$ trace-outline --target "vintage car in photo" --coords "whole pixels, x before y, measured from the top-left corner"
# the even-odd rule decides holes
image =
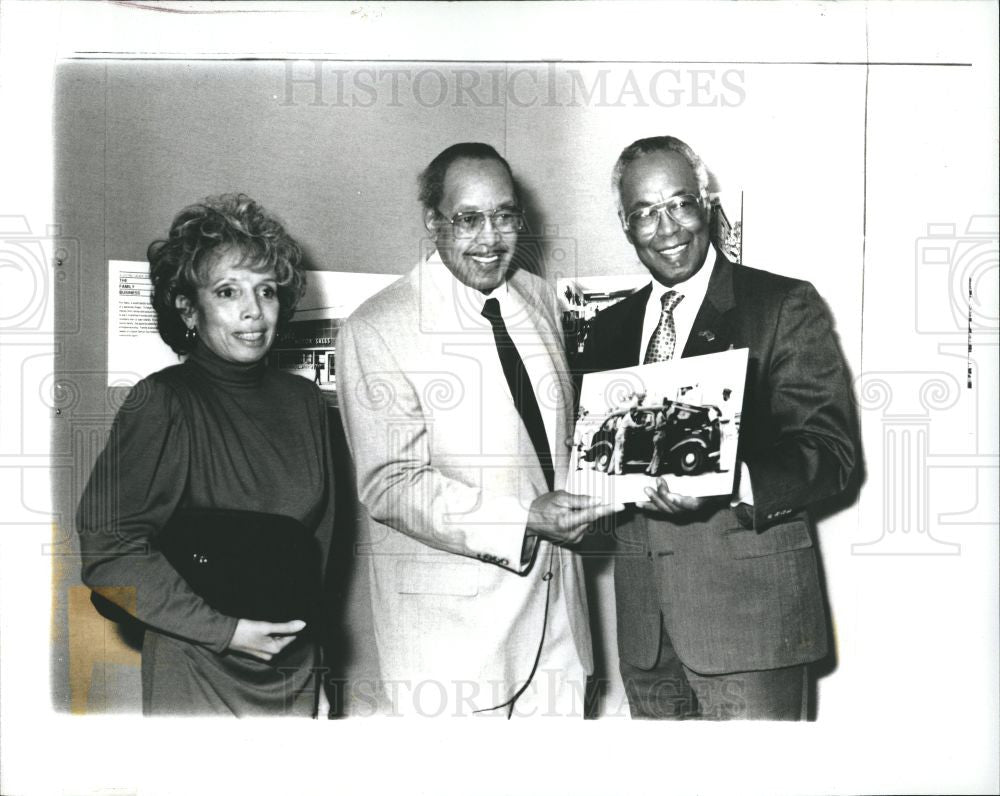
[[[632,407],[614,412],[605,419],[582,452],[582,459],[592,464],[593,469],[613,475],[642,472],[655,477],[669,472],[678,475],[696,475],[703,472],[718,471],[721,440],[720,411],[714,406],[701,406],[665,400],[662,405]]]

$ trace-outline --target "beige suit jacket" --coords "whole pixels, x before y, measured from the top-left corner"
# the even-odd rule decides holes
[[[346,322],[337,339],[337,387],[364,513],[364,556],[369,562],[375,635],[382,679],[395,710],[436,715],[491,708],[512,696],[530,675],[544,631],[543,661],[592,672],[591,643],[581,561],[575,553],[534,538],[525,546],[525,525],[530,503],[548,489],[537,456],[505,381],[489,325],[480,315],[480,309],[435,254],[360,307]],[[507,319],[510,326],[529,322],[539,334],[537,350],[521,351],[522,358],[540,357],[549,378],[534,386],[540,404],[554,402],[558,444],[553,447],[557,488],[565,481],[573,399],[553,293],[539,277],[516,271],[507,283],[525,304],[524,318]]]

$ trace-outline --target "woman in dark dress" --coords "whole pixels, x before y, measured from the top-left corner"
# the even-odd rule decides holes
[[[103,593],[147,625],[142,652],[143,711],[147,714],[315,715],[320,694],[318,649],[301,616],[278,622],[224,614],[198,595],[167,558],[159,534],[181,510],[224,509],[259,512],[292,518],[314,534],[318,571],[325,563],[333,527],[333,472],[324,400],[311,381],[266,367],[264,359],[280,327],[290,319],[304,286],[300,249],[277,221],[245,195],[224,195],[184,209],[173,222],[167,240],[154,242],[148,252],[160,336],[178,353],[190,355],[184,363],[157,372],[136,384],[121,409],[81,500],[77,521],[81,541],[83,582]]]

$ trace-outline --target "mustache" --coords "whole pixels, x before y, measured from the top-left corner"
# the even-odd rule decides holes
[[[506,246],[497,246],[495,247],[470,249],[464,253],[468,256],[487,256],[497,254],[504,254],[509,252],[510,248]]]

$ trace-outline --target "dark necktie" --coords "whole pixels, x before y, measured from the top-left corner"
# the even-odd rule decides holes
[[[485,302],[481,315],[491,323],[494,339],[504,374],[516,407],[527,429],[543,471],[550,491],[554,489],[554,467],[544,424],[527,371],[502,319],[498,299],[490,298]]]
[[[676,333],[673,315],[673,311],[683,298],[683,294],[668,289],[661,298],[662,312],[657,325],[650,339],[643,364],[647,364],[670,360],[673,356],[676,343]]]

